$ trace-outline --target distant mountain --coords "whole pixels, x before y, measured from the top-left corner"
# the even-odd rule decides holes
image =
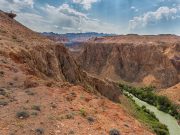
[[[59,34],[51,32],[43,32],[45,33],[41,33],[44,35],[55,41],[59,42],[68,43],[83,42],[84,42],[92,38],[97,37],[102,37],[113,36],[116,34],[112,34],[98,33],[94,32],[80,33],[75,33]]]
[[[41,34],[43,35],[54,41],[64,43],[68,43],[69,41],[69,40],[66,36],[59,34],[58,34],[51,32],[45,32]]]

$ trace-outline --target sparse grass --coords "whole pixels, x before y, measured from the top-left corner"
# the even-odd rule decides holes
[[[70,112],[70,113],[62,115],[56,117],[56,120],[60,121],[64,119],[74,119],[75,113],[74,112]]]
[[[74,119],[73,113],[68,113],[70,114],[66,114],[65,117],[67,119]]]
[[[4,30],[0,29],[0,33],[8,33]]]
[[[35,94],[35,93],[29,90],[27,90],[24,92],[28,94],[26,95],[34,96]]]
[[[85,86],[88,91],[90,92],[94,92],[94,88],[90,85],[88,84]]]
[[[23,128],[24,127],[24,123],[23,123],[19,121],[18,121],[14,124],[16,127]]]
[[[36,112],[32,112],[31,115],[33,116],[37,116],[39,114]]]
[[[68,134],[71,135],[69,134],[74,134],[76,133],[72,130],[70,130]]]
[[[41,111],[41,109],[39,105],[34,105],[30,108],[37,111]]]
[[[49,115],[48,118],[50,120],[56,120],[56,117],[52,115]]]
[[[16,117],[20,119],[25,119],[29,117],[29,113],[26,111],[20,111],[16,113]]]
[[[82,94],[80,97],[81,100],[84,100],[84,96]]]
[[[16,36],[12,35],[12,39],[16,40],[18,38]]]
[[[87,112],[83,109],[85,108],[81,108],[79,111],[81,116],[86,117],[87,116]]]

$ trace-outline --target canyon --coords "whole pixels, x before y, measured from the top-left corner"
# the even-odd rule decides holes
[[[105,37],[94,38],[87,43],[83,43],[79,45],[78,51],[72,51],[72,54],[81,68],[82,68],[89,73],[100,78],[106,78],[114,81],[121,82],[127,82],[135,85],[136,86],[154,86],[159,94],[168,96],[174,102],[179,103],[180,96],[179,92],[180,68],[180,37],[175,35],[145,35],[143,36],[132,34],[128,35],[124,35]]]
[[[117,82],[127,82],[139,86],[155,86],[158,94],[166,96],[179,105],[180,97],[179,91],[180,69],[180,37],[175,35],[142,36],[133,34],[120,36],[110,35],[106,37],[93,37],[84,42],[84,41],[75,46],[66,47],[63,43],[68,41],[66,37],[48,37],[29,29],[18,22],[6,13],[0,10],[0,134],[4,135],[11,134],[20,135],[25,134],[29,135],[41,133],[47,135],[75,134],[79,135],[90,134],[97,135],[101,134],[103,135],[110,134],[112,130],[117,131],[123,135],[151,135],[156,134],[149,127],[131,115],[123,105],[126,100]]]
[[[87,133],[96,135],[101,134],[109,134],[115,130],[124,135],[135,134],[142,134],[150,135],[154,133],[125,111],[126,110],[117,103],[121,99],[122,93],[117,84],[109,80],[100,79],[88,74],[79,67],[77,63],[63,44],[55,42],[27,28],[12,18],[4,12],[0,10],[0,91],[0,135],[14,134],[20,135],[24,134],[28,135],[37,134],[53,135],[68,134],[74,134],[83,135]]]

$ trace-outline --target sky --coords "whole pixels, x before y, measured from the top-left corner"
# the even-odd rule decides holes
[[[82,32],[92,32],[120,34],[146,34],[150,35],[155,34],[173,34],[180,35],[180,0],[0,0],[0,10],[11,12],[9,11],[14,11],[17,15],[16,20],[35,31],[40,32],[70,33],[71,32],[77,33]]]

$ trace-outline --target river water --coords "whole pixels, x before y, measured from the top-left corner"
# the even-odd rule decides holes
[[[161,123],[166,125],[169,131],[170,135],[180,135],[180,126],[178,124],[176,119],[170,115],[159,110],[154,106],[151,105],[137,98],[131,94],[130,94],[133,98],[134,99],[136,104],[141,107],[144,105],[148,109],[152,112],[154,112],[154,113]]]

